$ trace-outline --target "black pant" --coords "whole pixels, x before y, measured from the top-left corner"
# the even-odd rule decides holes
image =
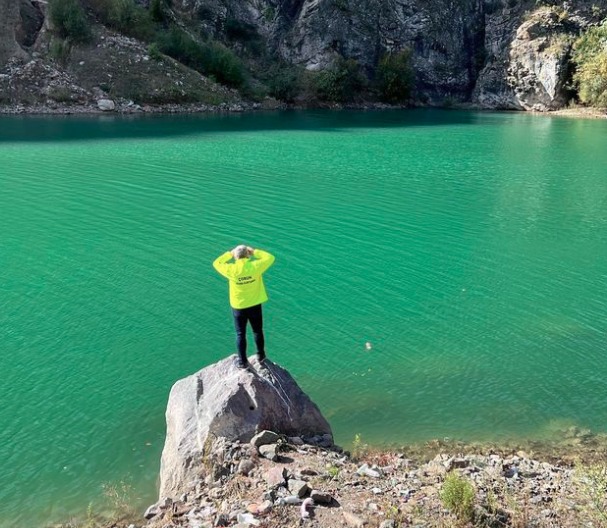
[[[242,309],[236,309],[232,308],[236,333],[236,344],[241,363],[247,363],[246,348],[247,350],[246,332],[247,322],[250,322],[252,328],[258,356],[260,360],[265,358],[265,344],[263,330],[262,305],[260,304],[254,306]]]

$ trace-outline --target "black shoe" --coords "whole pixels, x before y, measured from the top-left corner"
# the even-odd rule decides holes
[[[242,360],[238,359],[236,361],[236,366],[240,369],[247,369],[251,366],[250,365],[248,361],[243,362]]]

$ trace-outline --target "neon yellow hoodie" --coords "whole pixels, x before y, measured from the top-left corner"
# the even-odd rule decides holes
[[[274,263],[275,257],[266,251],[255,249],[253,253],[253,258],[243,258],[230,262],[233,258],[231,252],[227,252],[218,257],[213,263],[214,268],[229,281],[229,290],[230,304],[233,308],[240,309],[247,308],[267,301],[268,298],[263,281],[262,274]]]

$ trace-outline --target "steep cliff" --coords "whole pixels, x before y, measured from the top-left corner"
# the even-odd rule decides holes
[[[355,71],[358,77],[351,82],[349,93],[358,102],[382,99],[377,82],[382,57],[407,49],[413,89],[402,96],[405,103],[442,105],[465,102],[488,108],[548,110],[563,107],[573,96],[571,50],[574,40],[590,25],[599,23],[607,14],[607,2],[583,0],[541,5],[532,0],[172,0],[151,0],[143,4],[128,0],[79,0],[92,29],[90,39],[80,42],[67,36],[50,20],[48,4],[31,0],[0,0],[0,104],[45,102],[86,104],[108,97],[133,104],[201,102],[211,104],[247,99],[261,100],[269,95],[280,98],[287,92],[283,84],[290,83],[288,100],[317,103],[313,92],[319,78],[325,84],[341,82]],[[29,72],[36,71],[37,86],[32,86]],[[330,102],[332,90],[324,90],[324,98]],[[322,73],[334,72],[333,77],[322,77]],[[141,16],[150,18],[142,26]],[[346,69],[337,69],[346,60]]]

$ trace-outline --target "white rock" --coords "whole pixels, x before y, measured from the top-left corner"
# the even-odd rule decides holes
[[[115,109],[115,102],[109,99],[98,99],[97,104],[98,108],[103,111],[114,111]]]
[[[237,522],[242,524],[249,525],[258,526],[261,522],[255,518],[252,514],[248,513],[239,513],[237,516]]]
[[[366,476],[374,478],[380,478],[382,474],[378,471],[370,468],[367,464],[363,464],[357,471],[356,473],[361,476]]]
[[[288,496],[286,497],[281,497],[277,500],[275,504],[278,505],[293,504],[297,505],[302,503],[303,501],[302,499],[296,496]]]

